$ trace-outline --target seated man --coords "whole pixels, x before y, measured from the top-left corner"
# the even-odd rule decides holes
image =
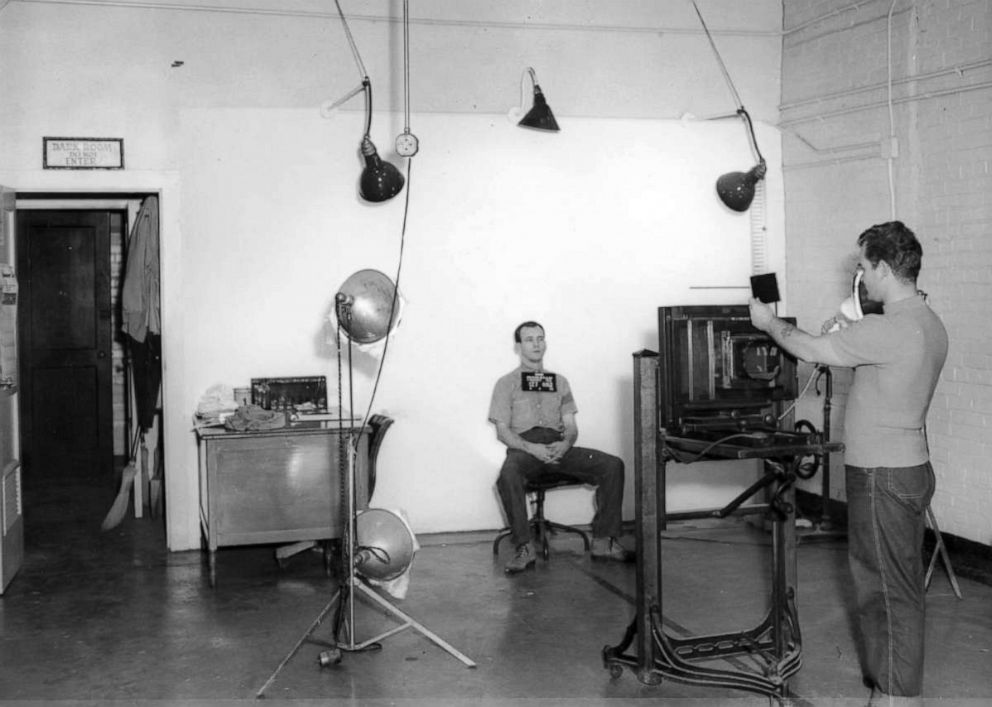
[[[574,446],[578,433],[575,417],[577,409],[568,381],[562,375],[544,371],[543,359],[546,348],[544,329],[538,322],[528,321],[518,326],[514,333],[515,349],[520,358],[520,366],[498,380],[493,391],[489,419],[495,424],[498,439],[507,446],[507,454],[499,475],[497,486],[516,551],[504,570],[509,574],[520,572],[535,564],[536,554],[531,542],[525,487],[527,480],[538,479],[547,472],[571,476],[578,482],[596,485],[596,512],[592,522],[592,559],[632,561],[635,556],[616,541],[621,531],[621,510],[624,482],[624,465],[620,458],[596,450]]]

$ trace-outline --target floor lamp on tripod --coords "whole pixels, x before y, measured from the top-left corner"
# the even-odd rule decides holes
[[[381,649],[381,640],[412,627],[470,668],[476,667],[476,663],[383,597],[369,585],[369,580],[388,581],[403,575],[412,561],[417,543],[405,520],[395,513],[384,509],[358,510],[356,475],[356,460],[364,419],[358,428],[345,430],[342,418],[338,437],[342,474],[342,498],[345,503],[342,556],[341,584],[289,657],[307,640],[327,647],[317,658],[322,668],[340,663],[344,653]],[[352,349],[354,344],[367,345],[386,339],[398,321],[399,292],[390,279],[377,270],[361,270],[348,277],[335,296],[335,317],[337,321],[339,409],[344,410],[342,405],[343,377],[346,370],[349,401],[349,410],[353,410]],[[399,621],[399,625],[371,638],[358,640],[356,626],[356,601],[358,597],[365,599]],[[311,635],[333,610],[334,616],[331,642],[312,640]],[[347,349],[347,363],[342,362],[342,348]],[[342,347],[341,334],[347,339],[347,347]]]
[[[330,600],[256,696],[261,698],[282,669],[306,641],[324,646],[317,659],[322,668],[341,663],[344,653],[381,649],[380,641],[407,628],[413,628],[471,669],[477,664],[426,627],[399,609],[369,585],[369,580],[389,581],[404,573],[412,562],[416,543],[407,523],[394,512],[383,509],[358,510],[356,475],[356,459],[365,419],[357,429],[344,427],[343,376],[346,369],[348,380],[349,410],[353,410],[352,344],[372,344],[387,338],[398,321],[399,292],[390,279],[377,270],[361,270],[349,277],[335,295],[335,317],[337,321],[338,378],[339,430],[339,450],[344,511],[341,584]],[[399,621],[399,625],[371,638],[358,640],[356,627],[356,596],[365,599]],[[331,641],[313,639],[313,634],[330,613],[335,612]],[[347,364],[342,363],[342,332],[347,340]]]

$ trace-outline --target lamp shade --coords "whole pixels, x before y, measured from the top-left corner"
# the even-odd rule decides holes
[[[379,157],[375,146],[367,134],[363,139],[361,145],[361,151],[365,161],[365,165],[360,177],[360,194],[363,199],[372,202],[383,202],[395,196],[402,190],[405,180],[403,176],[395,166]]]
[[[722,175],[717,181],[716,186],[718,196],[725,205],[731,209],[740,212],[746,211],[750,206],[755,195],[755,184],[765,177],[766,167],[764,160],[747,172],[733,172]]]
[[[518,123],[519,126],[538,130],[558,132],[560,129],[539,85],[535,83],[534,88],[534,96],[532,108]]]
[[[399,317],[399,293],[390,278],[378,270],[364,269],[354,273],[343,283],[336,295],[335,312],[339,324],[353,342],[360,344],[371,344],[385,338],[395,326]]]
[[[414,539],[407,525],[399,515],[384,509],[369,509],[359,513],[356,518],[357,555],[355,559],[356,571],[367,578],[382,581],[388,581],[399,577],[411,565],[415,551]]]

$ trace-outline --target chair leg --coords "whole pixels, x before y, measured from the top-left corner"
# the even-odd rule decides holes
[[[495,539],[493,543],[493,555],[496,556],[499,554],[499,545],[501,541],[511,535],[511,531],[508,527],[499,533]]]
[[[531,501],[533,506],[532,514],[529,523],[532,538],[536,549],[547,561],[550,557],[550,549],[549,536],[559,531],[577,534],[582,538],[585,552],[590,552],[591,545],[588,534],[578,528],[547,520],[544,516],[544,491],[535,492]],[[512,531],[508,528],[503,528],[493,542],[493,555],[497,556],[499,552],[499,546],[502,540],[510,536]]]
[[[926,510],[927,518],[932,529],[936,540],[936,545],[928,566],[925,577],[925,588],[928,589],[930,584],[938,556],[942,559],[954,593],[958,599],[962,598],[961,591],[940,531],[934,514],[930,505]]]
[[[547,522],[544,516],[544,506],[545,494],[543,490],[539,490],[535,492],[533,500],[533,510],[530,522],[530,526],[535,542],[536,548],[541,554],[546,561],[550,558],[550,551]]]
[[[548,535],[547,521],[542,518],[535,517],[530,522],[533,537],[535,538],[535,546],[545,560],[550,559],[550,549]]]

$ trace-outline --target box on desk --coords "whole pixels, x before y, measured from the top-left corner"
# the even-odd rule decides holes
[[[251,378],[251,402],[267,410],[280,410],[292,412],[323,414],[328,412],[326,376],[299,376],[290,377]]]

